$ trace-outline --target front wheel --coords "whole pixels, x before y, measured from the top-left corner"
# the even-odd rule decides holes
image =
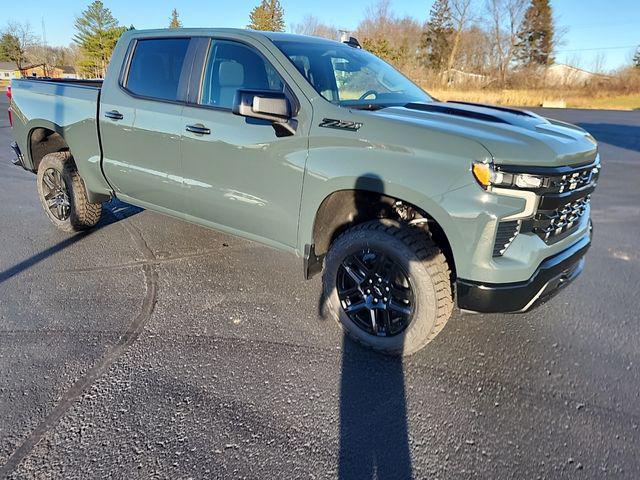
[[[67,232],[72,232],[86,230],[96,225],[101,215],[101,204],[89,202],[84,184],[77,170],[71,154],[66,151],[45,154],[38,167],[37,178],[37,187],[40,201],[48,218],[58,228]]]
[[[331,313],[350,337],[366,346],[383,353],[394,355],[409,355],[421,349],[441,331],[451,314],[453,306],[449,268],[445,257],[425,231],[386,220],[376,220],[357,225],[343,233],[332,245],[326,257],[323,278],[324,295],[329,305]]]

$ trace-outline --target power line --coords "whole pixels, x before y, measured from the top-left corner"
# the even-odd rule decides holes
[[[571,49],[562,50],[558,50],[557,53],[577,52],[588,51],[612,50],[614,50],[634,48],[638,47],[638,45],[630,45],[626,46],[604,47],[593,48]]]
[[[640,19],[631,20],[627,19],[623,21],[618,21],[602,22],[587,24],[571,24],[565,25],[569,30],[578,29],[599,27],[608,26],[616,26],[633,24],[637,24],[640,20]],[[561,21],[558,23],[563,24],[563,22]]]

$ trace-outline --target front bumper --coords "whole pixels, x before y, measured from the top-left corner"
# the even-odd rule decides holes
[[[552,296],[578,276],[584,267],[584,256],[590,245],[591,241],[590,237],[586,236],[566,249],[544,260],[529,280],[521,282],[494,284],[462,279],[456,280],[457,299],[458,305],[461,310],[486,313],[512,312],[523,312]]]

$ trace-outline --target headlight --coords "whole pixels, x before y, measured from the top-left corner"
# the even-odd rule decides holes
[[[472,172],[475,179],[482,188],[487,189],[492,186],[507,188],[514,186],[523,189],[529,189],[533,190],[538,189],[544,186],[544,178],[539,176],[524,173],[520,174],[516,174],[498,171],[494,167],[492,163],[482,162],[474,162],[472,165]]]
[[[516,174],[514,180],[514,184],[521,188],[531,189],[535,189],[540,188],[543,184],[543,178],[534,175],[526,174]]]

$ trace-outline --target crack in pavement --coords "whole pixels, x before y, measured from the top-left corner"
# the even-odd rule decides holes
[[[141,260],[128,263],[90,267],[84,267],[58,270],[56,273],[82,273],[117,270],[141,266],[146,264],[153,265],[157,265],[202,257],[216,253],[220,253],[220,250],[205,250],[207,251],[189,253],[181,255],[162,258],[155,258],[152,260]],[[228,249],[225,248],[225,251],[233,250],[232,248]]]
[[[42,439],[58,422],[87,388],[91,386],[137,339],[153,313],[157,299],[158,281],[158,275],[153,263],[156,258],[144,239],[140,231],[134,226],[122,220],[121,224],[129,234],[147,262],[141,265],[145,280],[146,292],[140,312],[133,320],[117,342],[97,364],[92,367],[79,379],[72,386],[63,396],[60,401],[53,409],[28,436],[24,441],[9,457],[6,463],[0,467],[0,478],[7,478],[31,452]]]

